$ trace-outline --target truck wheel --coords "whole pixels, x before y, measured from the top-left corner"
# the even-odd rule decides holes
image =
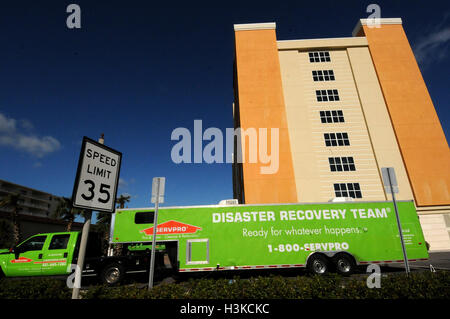
[[[101,275],[102,282],[107,284],[110,285],[114,285],[118,283],[123,279],[124,275],[124,267],[121,265],[117,263],[113,263],[108,265],[102,270]]]
[[[326,274],[329,270],[329,263],[327,257],[321,254],[313,254],[308,261],[308,270],[313,274],[322,275]]]
[[[347,254],[342,253],[338,253],[340,254],[335,255],[332,259],[334,265],[337,273],[344,276],[348,276],[354,273],[356,266],[355,262],[351,256]]]

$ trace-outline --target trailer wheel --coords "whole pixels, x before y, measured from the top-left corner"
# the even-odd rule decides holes
[[[344,253],[340,253],[333,256],[332,260],[335,267],[337,273],[344,276],[349,276],[354,273],[356,266],[356,264],[353,258],[348,254]]]
[[[107,284],[110,285],[114,285],[118,283],[123,279],[125,271],[124,272],[124,267],[118,263],[112,263],[103,268],[103,269],[101,273],[101,278],[102,282]]]
[[[325,256],[321,254],[314,254],[309,258],[308,263],[308,270],[313,274],[319,275],[323,275],[327,273],[329,270],[329,265],[328,258]]]

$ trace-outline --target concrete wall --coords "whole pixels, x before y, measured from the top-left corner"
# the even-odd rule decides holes
[[[381,19],[381,26],[377,28],[371,28],[365,24],[364,20],[360,21],[361,26],[359,31],[355,30],[355,34],[364,35],[367,39],[371,54],[398,142],[414,194],[417,206],[450,205],[450,150],[427,88],[405,33],[400,19]]]
[[[243,178],[245,193],[245,204],[262,203],[297,202],[296,189],[291,154],[280,69],[274,24],[263,25],[251,25],[247,27],[240,25],[235,25],[236,83],[238,95],[239,114],[234,114],[240,118],[240,125],[243,130],[265,128],[269,129],[274,128],[279,129],[279,170],[273,174],[261,174],[261,167],[267,165],[261,164],[258,157],[258,163],[250,163],[247,155],[243,167]],[[243,152],[248,155],[250,149],[248,139]],[[271,145],[267,148],[271,150]]]

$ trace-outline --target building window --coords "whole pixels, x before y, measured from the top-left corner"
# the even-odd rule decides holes
[[[329,62],[331,61],[329,52],[325,51],[318,51],[314,52],[309,52],[309,56],[310,62],[314,63],[315,62]]]
[[[338,92],[338,90],[334,89],[332,90],[316,90],[316,97],[318,102],[337,101],[339,101],[340,100]]]
[[[353,157],[330,157],[329,159],[328,157],[331,172],[340,171],[355,171],[356,169]]]
[[[326,147],[327,146],[349,146],[350,144],[349,140],[348,135],[347,133],[324,133],[324,138]]]
[[[335,196],[338,197],[347,197],[358,198],[362,198],[362,194],[359,183],[335,183],[334,186]]]
[[[343,111],[341,110],[335,110],[331,111],[320,111],[320,116],[322,124],[323,123],[341,123],[345,122],[344,120]]]
[[[313,80],[316,81],[334,81],[335,79],[335,78],[333,70],[319,70],[315,71],[312,71]]]

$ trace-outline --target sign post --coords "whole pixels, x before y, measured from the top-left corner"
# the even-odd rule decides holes
[[[383,180],[386,192],[392,194],[393,203],[396,215],[397,224],[399,232],[402,248],[406,274],[409,275],[410,269],[406,251],[400,220],[399,216],[398,209],[395,197],[395,193],[399,193],[397,181],[394,169],[393,167],[385,167],[381,168]]]
[[[154,271],[156,243],[157,226],[157,222],[159,203],[163,203],[164,201],[165,177],[154,177],[152,185],[152,193],[151,202],[155,204],[153,232],[152,245],[150,264],[149,275],[149,281],[148,290],[151,290],[153,287],[154,275]]]
[[[71,299],[78,299],[81,282],[82,271],[84,267],[84,263],[85,255],[92,215],[92,210],[103,211],[113,213],[116,199],[122,154],[114,150],[103,145],[104,139],[103,133],[98,143],[84,136],[78,164],[77,173],[72,196],[72,206],[78,208],[87,209],[87,214],[83,227],[78,256],[77,265],[75,272],[75,281]]]

